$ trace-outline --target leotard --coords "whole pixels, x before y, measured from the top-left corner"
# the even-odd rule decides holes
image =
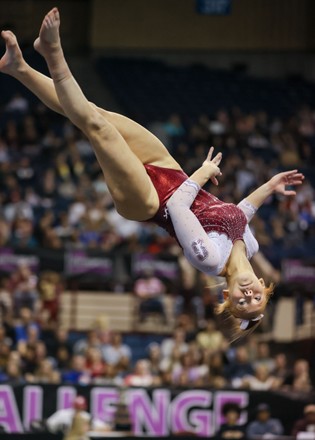
[[[150,219],[169,232],[171,236],[175,237],[183,249],[184,254],[190,263],[199,270],[210,275],[218,275],[222,272],[231,252],[235,240],[243,240],[246,248],[247,258],[250,259],[258,250],[259,246],[248,225],[257,209],[245,199],[238,204],[226,203],[201,188],[197,183],[192,181],[183,171],[149,165],[145,165],[146,170],[152,181],[158,193],[160,204],[158,211],[154,217]]]

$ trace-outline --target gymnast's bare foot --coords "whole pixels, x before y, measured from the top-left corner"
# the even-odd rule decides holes
[[[34,47],[39,53],[45,57],[49,56],[50,53],[56,49],[61,49],[60,42],[59,32],[60,22],[60,17],[59,12],[57,8],[53,8],[45,17],[43,21],[40,29],[39,36],[34,43]]]
[[[6,49],[5,53],[0,60],[0,72],[13,76],[21,71],[26,64],[19,46],[15,35],[10,31],[6,30],[1,32],[1,35],[4,40],[6,45]]]

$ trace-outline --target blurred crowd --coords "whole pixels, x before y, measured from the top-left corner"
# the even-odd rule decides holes
[[[144,351],[145,355],[140,359],[135,356],[136,347],[117,331],[111,331],[98,319],[88,332],[71,334],[55,321],[49,320],[45,312],[37,313],[35,305],[33,309],[23,304],[16,312],[14,319],[9,319],[10,313],[4,313],[0,330],[0,383],[14,384],[35,383],[102,384],[122,386],[137,386],[202,387],[227,388],[258,390],[281,390],[304,394],[313,391],[313,380],[309,360],[280,351],[271,353],[269,343],[258,341],[256,335],[252,334],[247,341],[231,346],[226,339],[215,320],[207,319],[201,329],[195,326],[189,315],[183,314],[179,315],[173,333],[157,342],[153,338]]]
[[[173,333],[159,343],[153,342],[147,346],[145,358],[135,359],[132,349],[121,334],[96,326],[85,334],[74,336],[58,325],[59,297],[63,289],[61,277],[52,271],[34,275],[27,265],[22,264],[16,270],[0,279],[0,382],[14,385],[28,383],[109,384],[120,386],[136,386],[203,387],[289,391],[304,394],[313,391],[313,379],[309,361],[281,351],[271,353],[268,343],[257,341],[253,334],[245,345],[230,346],[214,320],[205,318],[197,298],[192,297],[189,282],[182,281],[190,303],[201,323],[198,327],[182,308],[185,297],[177,299],[177,324]],[[38,102],[30,102],[17,93],[4,108],[0,125],[0,247],[62,249],[69,246],[110,251],[125,247],[130,251],[143,250],[156,253],[176,247],[175,242],[153,224],[126,221],[117,214],[101,172],[89,143],[73,125]],[[294,198],[271,197],[251,224],[264,253],[277,269],[284,256],[306,257],[314,255],[315,241],[314,167],[315,159],[315,111],[304,106],[288,119],[271,118],[263,112],[245,114],[240,109],[220,110],[214,116],[202,115],[196,120],[186,120],[175,114],[163,122],[153,121],[149,127],[163,142],[188,175],[201,165],[211,144],[224,153],[219,187],[208,187],[216,196],[227,202],[238,202],[252,190],[279,171],[297,168],[307,176]],[[166,317],[161,299],[166,287],[157,279],[150,282],[144,277],[134,283],[134,291],[139,300],[140,321],[151,308],[161,314],[166,324]]]
[[[115,386],[122,391],[127,387],[147,387],[166,386],[171,389],[203,387],[215,389],[238,389],[260,391],[279,391],[302,397],[313,396],[314,384],[309,361],[276,349],[271,353],[269,343],[258,341],[255,335],[251,335],[247,342],[233,347],[226,340],[215,321],[207,320],[203,328],[197,330],[187,317],[180,316],[176,327],[171,335],[163,338],[159,343],[152,341],[146,348],[146,357],[135,360],[133,347],[118,331],[110,331],[99,324],[86,333],[72,335],[54,322],[45,320],[45,314],[36,312],[36,306],[33,310],[23,305],[17,312],[16,318],[10,322],[5,313],[0,328],[0,383],[13,386],[27,384],[54,384]],[[74,402],[74,408],[58,410],[45,421],[34,421],[31,429],[47,429],[53,432],[68,429],[68,433],[92,430],[97,431],[131,431],[132,425],[129,412],[125,404],[119,405],[112,424],[92,419],[90,415],[82,411],[87,407],[79,396]],[[273,434],[277,436],[286,432],[280,420],[274,418],[270,407],[262,402],[255,410],[249,407],[250,421],[245,426],[241,420],[242,408],[232,402],[227,402],[223,408],[224,422],[219,429],[217,438],[253,438],[257,435]],[[291,420],[292,431],[287,433],[295,436],[302,431],[309,431],[315,420],[315,405],[306,405],[303,418]]]
[[[126,221],[117,214],[90,145],[77,129],[62,117],[51,112],[41,104],[31,102],[17,93],[4,107],[0,127],[0,181],[1,185],[0,246],[13,246],[19,248],[31,248],[42,247],[56,249],[72,246],[99,249],[110,251],[124,245],[133,249],[148,249],[153,252],[163,251],[174,243],[163,231],[151,224]],[[238,202],[253,189],[281,170],[299,168],[306,176],[305,182],[297,190],[297,196],[288,198],[270,198],[251,224],[263,251],[276,267],[280,265],[281,258],[286,255],[300,256],[312,255],[315,241],[314,172],[315,148],[315,114],[312,108],[303,107],[289,118],[283,119],[268,116],[265,112],[243,113],[238,107],[229,111],[221,110],[214,115],[202,115],[196,120],[184,119],[177,114],[171,115],[166,122],[153,121],[149,127],[163,142],[188,174],[192,173],[203,161],[210,145],[223,152],[222,173],[219,186],[208,188],[226,202]]]
[[[141,341],[111,330],[108,317],[101,315],[95,318],[88,333],[68,332],[59,321],[60,296],[65,288],[58,273],[47,271],[36,274],[24,263],[9,275],[2,277],[0,288],[0,383],[20,384],[31,383],[110,384],[120,386],[168,386],[230,388],[242,388],[254,390],[277,390],[307,393],[313,391],[313,355],[310,351],[306,359],[299,357],[300,350],[294,354],[271,349],[256,333],[232,346],[227,338],[228,326],[213,313],[215,298],[211,294],[212,304],[205,305],[192,300],[202,299],[193,295],[187,308],[175,298],[173,312],[166,310],[164,298],[165,285],[148,271],[134,283],[135,317],[141,322],[147,320],[149,314],[154,313],[160,320],[159,325],[168,326],[169,333],[174,322],[173,333],[150,338],[150,342],[139,351]]]

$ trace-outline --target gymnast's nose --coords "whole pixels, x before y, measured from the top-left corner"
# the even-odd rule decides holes
[[[244,295],[248,297],[251,297],[253,295],[253,291],[251,289],[247,289],[244,291]]]

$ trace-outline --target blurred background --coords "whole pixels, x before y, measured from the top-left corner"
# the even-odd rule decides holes
[[[7,411],[0,421],[3,432],[70,432],[78,422],[81,430],[103,435],[126,434],[165,436],[186,433],[220,437],[233,417],[244,438],[270,433],[288,436],[313,429],[314,403],[315,205],[314,201],[315,167],[315,3],[311,0],[58,0],[0,0],[0,28],[15,31],[25,57],[32,67],[47,74],[45,63],[32,47],[45,12],[58,5],[62,17],[61,36],[68,63],[87,97],[101,107],[130,116],[158,136],[188,175],[200,166],[210,145],[223,152],[222,175],[219,187],[206,187],[224,201],[236,203],[277,172],[298,168],[307,177],[294,198],[271,197],[250,224],[261,247],[253,262],[258,274],[277,285],[261,327],[247,339],[229,344],[229,327],[213,313],[222,291],[222,279],[198,274],[182,256],[178,244],[154,224],[129,222],[117,214],[88,140],[68,121],[48,109],[15,80],[1,73],[0,84],[0,398]],[[138,409],[166,391],[172,396],[163,404],[177,415],[176,403],[187,389],[196,394],[190,408],[206,412],[204,425],[187,414],[187,421],[164,424],[160,406],[155,419],[140,417]],[[58,411],[71,410],[71,424],[66,429],[63,421],[48,421]],[[113,404],[109,411],[105,403],[97,406],[92,389],[97,386]],[[26,411],[29,389],[35,383],[46,404],[34,393],[34,409]],[[86,426],[81,425],[75,416],[89,410]],[[16,412],[10,410],[8,392],[16,402]],[[203,390],[207,398],[201,405],[198,391]],[[77,393],[85,399],[85,404],[74,401]],[[144,391],[140,398],[133,386]]]

